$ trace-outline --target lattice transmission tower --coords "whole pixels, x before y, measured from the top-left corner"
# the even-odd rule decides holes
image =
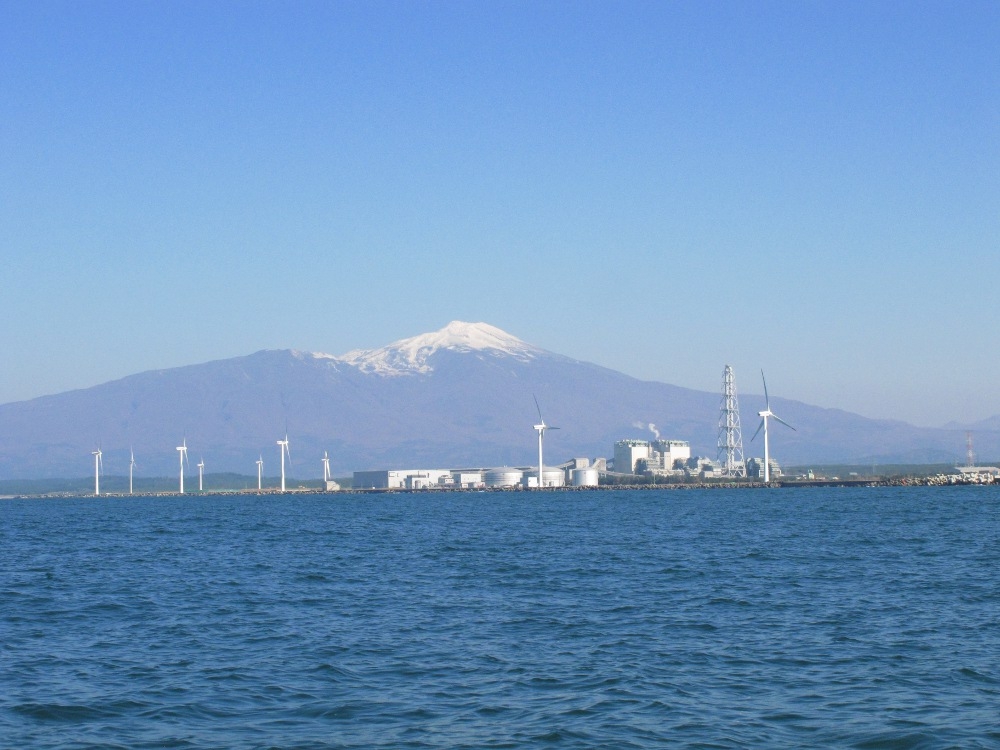
[[[718,450],[717,459],[721,465],[725,477],[746,477],[746,472],[735,378],[732,367],[726,364],[723,375],[723,395],[721,400],[718,439]]]

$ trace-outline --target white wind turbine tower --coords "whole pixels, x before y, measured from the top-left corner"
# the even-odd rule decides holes
[[[130,453],[129,476],[129,494],[132,495],[133,493],[133,472],[135,464],[134,455],[134,451],[130,446]]]
[[[751,439],[751,443],[758,433],[763,429],[764,451],[764,484],[769,483],[770,476],[769,463],[769,447],[767,423],[768,417],[770,417],[789,428],[795,431],[796,429],[776,415],[770,410],[769,403],[769,399],[764,376],[763,371],[761,371],[765,395],[765,410],[758,413],[762,419],[761,423]]]
[[[286,453],[290,461],[289,442],[286,432],[284,440],[275,441],[279,447],[280,445],[279,451],[281,459],[281,491],[285,493],[285,459]]]
[[[182,444],[175,449],[179,452],[180,472],[180,479],[179,490],[182,495],[184,492],[184,466],[188,459],[186,441],[185,437]]]
[[[98,449],[92,452],[95,462],[95,496],[100,496],[99,487],[99,477],[103,467],[102,462],[102,452],[99,446]]]
[[[199,472],[199,492],[203,492],[203,470],[205,465],[202,457],[197,465]]]
[[[324,456],[322,460],[324,471],[324,482],[328,482],[330,479],[330,473],[328,453],[327,451],[324,451]]]
[[[541,489],[544,485],[543,474],[544,470],[543,457],[543,440],[544,432],[548,429],[560,429],[557,427],[546,425],[542,417],[539,405],[537,401],[537,397],[533,396],[539,416],[539,424],[534,425],[534,429],[538,432],[538,488]]]
[[[262,455],[260,455],[258,460],[256,463],[258,470],[258,491],[262,490],[262,470],[263,464]]]

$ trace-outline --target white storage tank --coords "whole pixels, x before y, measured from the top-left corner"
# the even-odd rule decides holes
[[[598,486],[599,482],[599,473],[597,468],[593,467],[574,469],[572,472],[572,485],[575,487],[589,487]]]
[[[500,467],[486,471],[484,475],[484,482],[487,487],[498,488],[518,486],[521,482],[524,474],[521,470],[509,467]]]
[[[546,466],[543,469],[543,487],[563,487],[566,483],[566,478],[565,473],[562,469]],[[524,472],[523,479],[524,486],[529,488],[538,486],[538,469]]]

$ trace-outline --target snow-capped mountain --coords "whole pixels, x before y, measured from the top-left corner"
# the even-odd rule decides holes
[[[397,341],[381,348],[369,350],[354,350],[340,357],[328,355],[316,355],[339,361],[357,368],[363,372],[387,376],[405,375],[418,373],[425,374],[432,371],[431,357],[441,350],[463,353],[475,353],[510,357],[523,361],[527,361],[544,352],[489,324],[453,321],[440,330]]]
[[[616,439],[662,437],[690,441],[694,454],[716,456],[720,394],[696,391],[658,382],[641,381],[612,370],[543,350],[488,324],[455,322],[440,330],[381,347],[338,356],[290,351],[269,351],[187,367],[141,373],[90,388],[0,406],[0,479],[79,477],[92,473],[92,451],[100,445],[107,474],[127,474],[129,450],[134,448],[139,475],[171,475],[177,471],[176,447],[185,437],[191,454],[204,458],[207,472],[231,471],[255,475],[258,456],[263,456],[266,474],[277,474],[277,441],[289,432],[292,477],[320,477],[322,452],[329,451],[332,471],[339,475],[362,469],[529,465],[537,458],[535,397],[548,424],[562,427],[546,436],[546,454],[554,462],[574,457],[611,456]],[[964,432],[917,428],[901,422],[869,419],[845,412],[776,398],[771,406],[799,430],[777,432],[771,443],[772,455],[783,464],[847,462],[923,462],[960,460],[965,446]],[[764,406],[762,396],[740,394],[747,439],[756,427],[756,412]],[[977,432],[977,453],[984,457],[1000,455],[1000,432]],[[759,440],[744,446],[748,457],[763,450]]]

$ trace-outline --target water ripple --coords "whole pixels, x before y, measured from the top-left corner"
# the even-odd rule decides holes
[[[420,495],[416,496],[15,501],[0,503],[0,735],[4,746],[42,748],[315,748],[709,747],[1000,748],[995,709],[1000,702],[1000,586],[1000,514],[996,489],[864,489],[754,491]]]

